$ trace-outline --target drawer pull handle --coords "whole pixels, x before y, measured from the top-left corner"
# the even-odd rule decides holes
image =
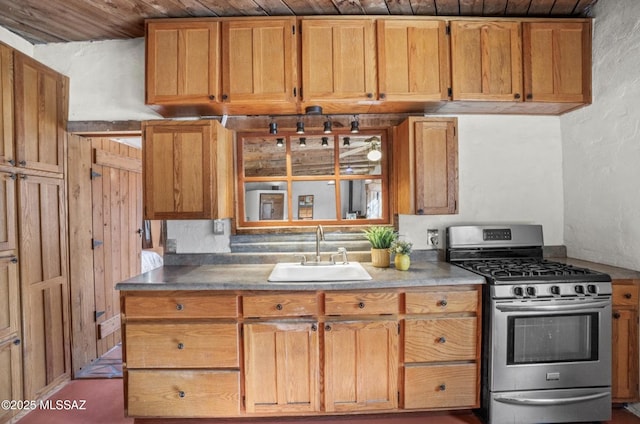
[[[184,398],[186,395],[184,391],[180,391],[179,390],[178,395],[180,398]]]
[[[176,310],[181,311],[185,308],[184,307],[182,304],[177,304],[176,306]]]
[[[447,305],[447,301],[448,300],[444,299],[439,302],[439,306],[444,307],[448,306]]]
[[[446,338],[443,336],[438,339],[438,343],[444,344],[446,342]]]
[[[619,319],[621,317],[620,313],[616,312],[613,314],[613,318],[615,319]]]
[[[360,309],[364,309],[365,308],[365,304],[364,302],[360,302],[359,301],[358,306]]]
[[[446,385],[444,384],[440,384],[439,386],[439,390],[441,391],[445,391],[446,389]]]
[[[283,305],[281,304],[277,304],[276,307],[277,310],[281,310],[283,309]]]
[[[317,323],[316,325],[315,323],[311,325],[311,330],[315,332],[316,330],[317,332]]]
[[[325,324],[325,331],[331,331],[331,326],[327,324],[326,326]]]
[[[177,348],[180,350],[184,349],[184,344],[182,343],[178,343]]]
[[[625,293],[624,296],[626,299],[630,299],[632,298],[632,294],[630,293]]]

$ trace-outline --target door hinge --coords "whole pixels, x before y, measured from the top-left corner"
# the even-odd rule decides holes
[[[451,31],[450,24],[447,24],[446,27],[445,31],[446,35],[450,35]]]
[[[93,168],[91,168],[90,171],[90,179],[94,179],[95,178],[100,177],[103,175],[93,170]]]
[[[296,87],[294,87],[293,90],[293,97],[296,97],[297,91]]]
[[[399,322],[397,325],[398,336],[399,334],[400,336],[401,330],[401,326]]]
[[[246,407],[246,398],[243,394],[242,399],[242,404],[245,409]]]
[[[292,25],[292,35],[295,35],[296,31],[295,30],[295,25]]]
[[[400,393],[398,390],[397,395],[397,400],[399,404],[400,401]]]
[[[105,311],[94,311],[95,319],[96,323],[98,319],[98,318],[105,314]]]
[[[103,241],[97,240],[96,239],[92,239],[92,250],[95,249],[103,244]]]
[[[451,98],[453,93],[452,92],[452,88],[450,87],[448,87],[447,92],[448,97]]]

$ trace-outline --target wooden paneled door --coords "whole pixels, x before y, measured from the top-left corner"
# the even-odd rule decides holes
[[[23,326],[24,399],[35,399],[69,377],[70,368],[69,337],[68,288],[65,199],[63,179],[26,175],[20,175],[18,181],[20,282],[21,286]]]
[[[120,319],[119,297],[115,287],[117,283],[140,273],[141,265],[142,191],[141,150],[104,138],[88,138],[72,135],[69,139],[68,151],[70,249],[72,260],[70,266],[70,280],[72,320],[72,346],[73,372],[77,372],[120,342]]]

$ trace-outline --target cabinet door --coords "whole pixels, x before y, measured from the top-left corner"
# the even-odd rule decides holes
[[[375,29],[373,20],[354,19],[338,20],[302,20],[302,78],[303,98],[305,102],[317,100],[373,100],[377,97],[376,82],[376,58]]]
[[[522,62],[521,27],[519,22],[451,21],[451,45],[453,92],[453,100],[519,101],[521,97],[522,83]]]
[[[398,321],[376,321],[327,322],[324,328],[325,354],[324,364],[325,378],[325,409],[330,412],[340,412],[345,411],[395,409],[398,405]]]
[[[246,407],[247,413],[306,412],[319,411],[319,356],[318,329],[316,323],[298,323],[272,322],[270,323],[252,323],[244,325],[245,375]]]
[[[68,377],[70,364],[69,341],[67,252],[64,195],[64,179],[29,176],[22,175],[18,181],[20,282],[21,286],[24,353],[24,399],[34,399]]]
[[[222,28],[223,52],[223,101],[233,104],[240,103],[269,101],[274,102],[294,102],[297,94],[297,46],[295,34],[295,18],[283,19],[247,20],[233,20],[224,22]]]
[[[16,175],[11,173],[0,172],[0,251],[10,250],[16,248],[16,221],[15,217],[16,211],[16,199],[15,195],[16,179]]]
[[[17,259],[12,251],[5,251],[0,258],[0,341],[19,331],[19,303],[20,299],[18,282]]]
[[[541,22],[523,23],[524,83],[526,101],[557,102],[570,102],[591,103],[591,29],[590,22],[563,23]]]
[[[456,119],[418,119],[410,118],[399,126],[396,132],[398,141],[394,155],[394,178],[395,182],[394,203],[395,213],[404,214],[457,214],[458,170],[456,124]]]
[[[13,51],[4,45],[0,45],[0,164],[4,165],[8,164],[15,165],[13,121]]]
[[[612,397],[614,402],[637,402],[640,398],[639,387],[638,326],[638,286],[630,280],[623,284],[617,284],[614,280],[612,300],[613,304],[612,335]]]
[[[446,21],[410,20],[392,20],[382,19],[377,22],[378,76],[379,98],[384,100],[435,101],[448,99],[448,89],[450,85],[449,54],[449,41],[446,32]]]
[[[228,132],[216,121],[162,121],[144,124],[143,172],[144,176],[143,198],[145,219],[204,219],[227,218],[232,217],[233,170],[231,141],[227,136]]]
[[[16,51],[14,57],[15,130],[17,165],[36,170],[63,173],[63,158],[67,112],[67,102],[68,78]]]
[[[197,103],[208,103],[218,100],[219,82],[219,52],[220,48],[219,31],[219,22],[206,21],[206,22],[191,21],[163,22],[148,22],[146,29],[146,104]]]
[[[10,400],[20,401],[28,399],[22,394],[22,375],[21,352],[21,345],[20,341],[16,336],[10,339],[0,343],[0,380],[0,400]],[[18,410],[14,410],[2,408],[0,411],[0,422],[4,423],[9,421],[10,417]]]

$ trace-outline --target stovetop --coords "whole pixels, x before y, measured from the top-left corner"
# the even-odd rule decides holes
[[[488,278],[490,282],[496,284],[526,281],[559,282],[599,282],[610,281],[610,277],[606,274],[584,268],[538,258],[497,258],[486,260],[473,259],[453,262],[457,265]]]

